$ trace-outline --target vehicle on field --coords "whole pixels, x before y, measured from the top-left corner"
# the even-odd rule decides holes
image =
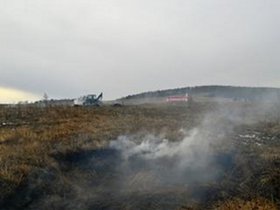
[[[74,100],[74,106],[101,106],[102,104],[103,93],[100,93],[98,96],[94,94],[86,95],[78,98]]]

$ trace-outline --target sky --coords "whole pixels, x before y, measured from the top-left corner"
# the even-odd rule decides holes
[[[236,0],[232,1],[216,0],[78,0],[0,0],[0,102],[41,99],[44,93],[48,94],[49,98],[73,98],[87,94],[104,92],[104,99],[113,99],[128,95],[145,91],[200,85],[227,85],[280,87],[280,0]]]

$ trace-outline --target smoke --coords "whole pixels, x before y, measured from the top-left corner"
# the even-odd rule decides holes
[[[141,142],[133,136],[121,136],[116,140],[111,142],[109,146],[121,152],[123,159],[126,161],[134,157],[140,158],[146,161],[152,161],[162,159],[177,159],[176,164],[183,165],[187,165],[194,160],[196,152],[200,152],[203,156],[207,150],[208,145],[204,144],[201,134],[198,129],[191,130],[189,135],[185,137],[182,141],[176,142],[170,142],[168,139],[159,137],[152,135],[148,135],[143,138]]]
[[[156,135],[148,134],[144,136],[133,135],[129,136],[124,135],[119,137],[115,140],[110,142],[108,147],[119,152],[121,157],[121,162],[119,169],[123,175],[120,181],[120,185],[123,191],[133,191],[138,192],[143,189],[138,187],[149,183],[144,190],[154,192],[160,189],[163,190],[183,188],[187,191],[217,180],[222,177],[222,172],[232,164],[232,150],[227,154],[217,154],[215,146],[222,143],[225,139],[226,135],[232,131],[234,123],[225,121],[226,113],[211,113],[206,115],[204,119],[200,125],[190,130],[182,129],[177,132],[183,132],[185,137],[181,140],[177,141],[171,141],[164,137],[164,134],[160,135]],[[136,185],[131,184],[130,180],[138,180]]]
[[[120,159],[121,163],[119,169],[124,175],[119,179],[122,190],[137,191],[142,190],[132,184],[126,185],[137,176],[138,182],[136,186],[148,184],[149,191],[157,191],[157,189],[167,189],[172,186],[176,188],[184,186],[186,190],[194,189],[221,180],[226,170],[230,169],[233,165],[236,152],[236,146],[232,139],[235,136],[236,128],[257,123],[266,120],[271,120],[273,116],[271,113],[274,103],[269,103],[273,100],[268,98],[268,103],[242,103],[242,105],[237,103],[224,103],[218,102],[216,107],[204,115],[203,119],[198,126],[191,129],[183,129],[179,130],[184,136],[183,140],[173,141],[167,139],[165,134],[157,135],[150,134],[142,135],[123,135],[114,140],[109,143],[109,148],[117,151],[120,155]],[[142,180],[139,176],[146,176]],[[202,195],[199,199],[203,199]]]

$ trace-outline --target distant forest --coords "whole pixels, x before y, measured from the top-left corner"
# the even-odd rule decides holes
[[[121,99],[141,99],[145,98],[166,97],[176,95],[183,95],[188,94],[192,96],[218,97],[231,99],[236,100],[268,100],[266,99],[280,101],[280,88],[253,87],[247,87],[225,86],[197,86],[193,87],[187,87],[172,89],[153,91],[146,92],[138,94],[132,95],[127,96]]]

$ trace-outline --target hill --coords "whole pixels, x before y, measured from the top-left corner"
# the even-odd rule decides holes
[[[258,87],[247,87],[227,86],[223,86],[213,85],[211,86],[204,86],[186,87],[171,89],[162,90],[145,92],[137,94],[126,96],[120,100],[133,99],[158,98],[171,96],[176,95],[183,95],[188,94],[192,96],[216,97],[225,98],[236,100],[248,100],[252,101],[257,100],[275,100],[280,101],[280,88]]]

